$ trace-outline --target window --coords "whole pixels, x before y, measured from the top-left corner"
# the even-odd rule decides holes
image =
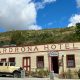
[[[15,57],[11,57],[13,58],[9,58],[9,62],[15,62]]]
[[[11,57],[13,58],[9,58],[10,66],[15,66],[15,57]]]
[[[44,68],[44,56],[37,56],[37,68]]]
[[[67,68],[72,68],[73,67],[74,69],[75,65],[75,56],[73,55],[68,55],[66,56],[67,60]]]
[[[0,62],[0,66],[3,66],[3,63]]]
[[[10,66],[15,66],[15,62],[10,62]]]
[[[6,58],[2,58],[1,61],[2,62],[6,62]]]
[[[8,66],[8,63],[6,61],[5,66]]]

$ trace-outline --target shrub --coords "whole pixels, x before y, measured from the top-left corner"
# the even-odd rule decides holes
[[[62,72],[59,74],[59,78],[63,78],[62,79],[66,78],[66,72]]]
[[[41,69],[36,70],[35,72],[31,72],[31,76],[36,77],[37,77],[41,78],[46,77],[49,75],[49,71],[47,70]]]
[[[78,71],[78,76],[80,80],[80,68]]]
[[[68,69],[67,73],[66,77],[67,75],[67,78],[71,79],[72,78],[71,69]]]
[[[78,77],[77,73],[78,74],[77,70],[73,70],[69,69],[65,72],[61,72],[63,73],[59,74],[59,77],[62,78],[73,79],[77,79]]]

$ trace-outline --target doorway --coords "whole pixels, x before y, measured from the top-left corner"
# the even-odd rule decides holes
[[[26,71],[30,71],[31,65],[31,58],[29,57],[23,57],[23,67]]]
[[[51,70],[55,72],[53,73],[59,73],[59,69],[58,60],[58,56],[53,56],[55,57],[51,57]]]

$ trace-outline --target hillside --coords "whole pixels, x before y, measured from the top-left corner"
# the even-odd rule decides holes
[[[44,44],[55,43],[70,42],[76,42],[80,41],[76,36],[75,33],[75,27],[69,27],[71,28],[66,27],[68,28],[53,29],[38,30],[24,30],[12,31],[1,33],[0,34],[0,46],[7,45],[15,44],[18,45],[35,45]]]

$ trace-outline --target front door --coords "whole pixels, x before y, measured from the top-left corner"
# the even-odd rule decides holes
[[[30,71],[31,67],[31,58],[29,57],[23,57],[23,67],[26,71]]]
[[[51,57],[51,68],[53,72],[54,70],[54,73],[59,73],[59,69],[58,60],[58,56],[55,56]]]

